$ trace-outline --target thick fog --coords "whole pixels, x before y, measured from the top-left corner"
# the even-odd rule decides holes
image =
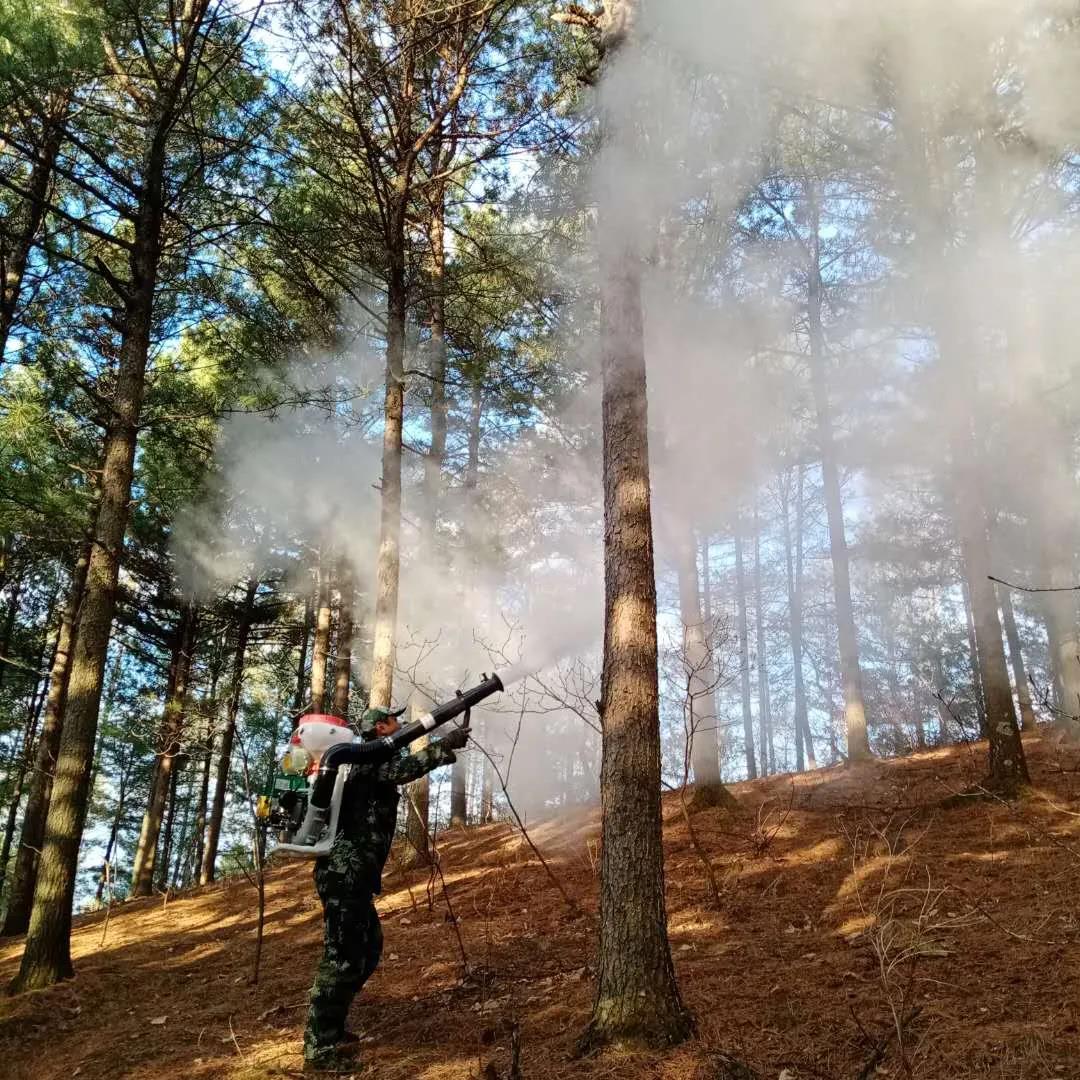
[[[687,534],[734,534],[762,485],[787,463],[813,461],[815,436],[808,367],[810,283],[818,278],[827,381],[842,466],[861,500],[851,530],[888,504],[899,478],[916,472],[948,499],[954,481],[979,485],[985,505],[1019,507],[1045,526],[1044,542],[1003,528],[991,540],[1004,568],[1022,567],[1029,578],[1060,573],[1056,553],[1074,551],[1073,476],[1065,463],[1063,426],[1076,407],[1077,250],[1070,211],[1076,195],[1072,147],[1080,130],[1080,61],[1072,4],[905,0],[894,4],[658,1],[642,5],[632,34],[606,60],[594,94],[599,148],[582,154],[579,185],[561,212],[581,212],[601,228],[559,272],[580,304],[567,312],[563,349],[589,378],[565,416],[536,416],[518,432],[484,430],[478,490],[462,485],[465,417],[455,403],[436,550],[421,543],[421,470],[428,437],[422,378],[409,383],[396,699],[404,703],[415,688],[440,698],[487,670],[511,667],[530,676],[489,710],[480,736],[500,763],[518,739],[510,788],[531,811],[544,806],[553,769],[578,776],[584,797],[596,781],[596,678],[603,603],[594,251],[614,242],[642,261],[658,569],[665,620],[677,609],[667,574]],[[309,590],[315,551],[348,555],[358,580],[357,677],[366,681],[378,522],[381,359],[377,333],[356,335],[334,357],[293,357],[288,379],[302,389],[334,387],[343,403],[234,419],[225,425],[219,461],[220,492],[187,515],[177,542],[204,581],[289,570],[298,596]],[[731,676],[732,635],[725,633],[721,668]],[[416,341],[406,367],[424,366],[423,341]],[[667,702],[664,715],[677,727],[680,702]]]

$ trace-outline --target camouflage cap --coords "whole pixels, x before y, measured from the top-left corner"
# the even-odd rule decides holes
[[[407,707],[403,707],[395,710],[385,707],[370,707],[363,712],[360,722],[360,731],[362,735],[373,733],[376,724],[381,721],[397,717],[403,714]]]

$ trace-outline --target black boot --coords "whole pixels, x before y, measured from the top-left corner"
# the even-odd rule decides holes
[[[326,1076],[349,1076],[355,1074],[360,1067],[356,1059],[341,1053],[335,1049],[323,1052],[311,1058],[305,1058],[303,1068],[303,1075]]]

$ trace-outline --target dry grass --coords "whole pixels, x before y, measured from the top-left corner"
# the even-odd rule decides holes
[[[537,827],[532,836],[584,914],[573,916],[527,846],[504,825],[447,833],[441,841],[443,866],[472,970],[466,976],[438,888],[430,909],[425,875],[392,873],[381,901],[386,941],[383,965],[354,1007],[353,1023],[374,1038],[365,1047],[366,1075],[393,1080],[450,1080],[507,1074],[512,1026],[521,1024],[523,1076],[543,1080],[716,1080],[736,1076],[724,1062],[729,1054],[769,1078],[847,1080],[865,1076],[1013,1080],[1080,1079],[1080,753],[1032,738],[1027,744],[1036,789],[1013,807],[991,799],[945,800],[972,785],[984,758],[980,747],[932,752],[900,760],[737,785],[741,814],[712,809],[694,816],[694,828],[724,888],[718,911],[674,797],[665,803],[671,940],[683,993],[699,1019],[699,1039],[668,1055],[620,1052],[581,1062],[570,1055],[591,1003],[597,822],[590,811]],[[259,987],[249,985],[257,907],[254,888],[241,881],[172,898],[117,906],[101,945],[102,914],[78,919],[74,940],[77,979],[48,991],[0,1000],[0,1075],[9,1078],[259,1078],[292,1075],[298,1068],[305,999],[320,941],[318,907],[306,867],[293,865],[269,873],[265,953]],[[20,947],[14,942],[0,950],[0,978],[13,975]]]

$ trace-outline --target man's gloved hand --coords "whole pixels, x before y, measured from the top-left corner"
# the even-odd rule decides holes
[[[445,747],[451,750],[459,750],[464,748],[467,744],[470,732],[470,728],[466,725],[461,727],[455,726],[451,727],[446,733],[439,738],[440,743]]]

